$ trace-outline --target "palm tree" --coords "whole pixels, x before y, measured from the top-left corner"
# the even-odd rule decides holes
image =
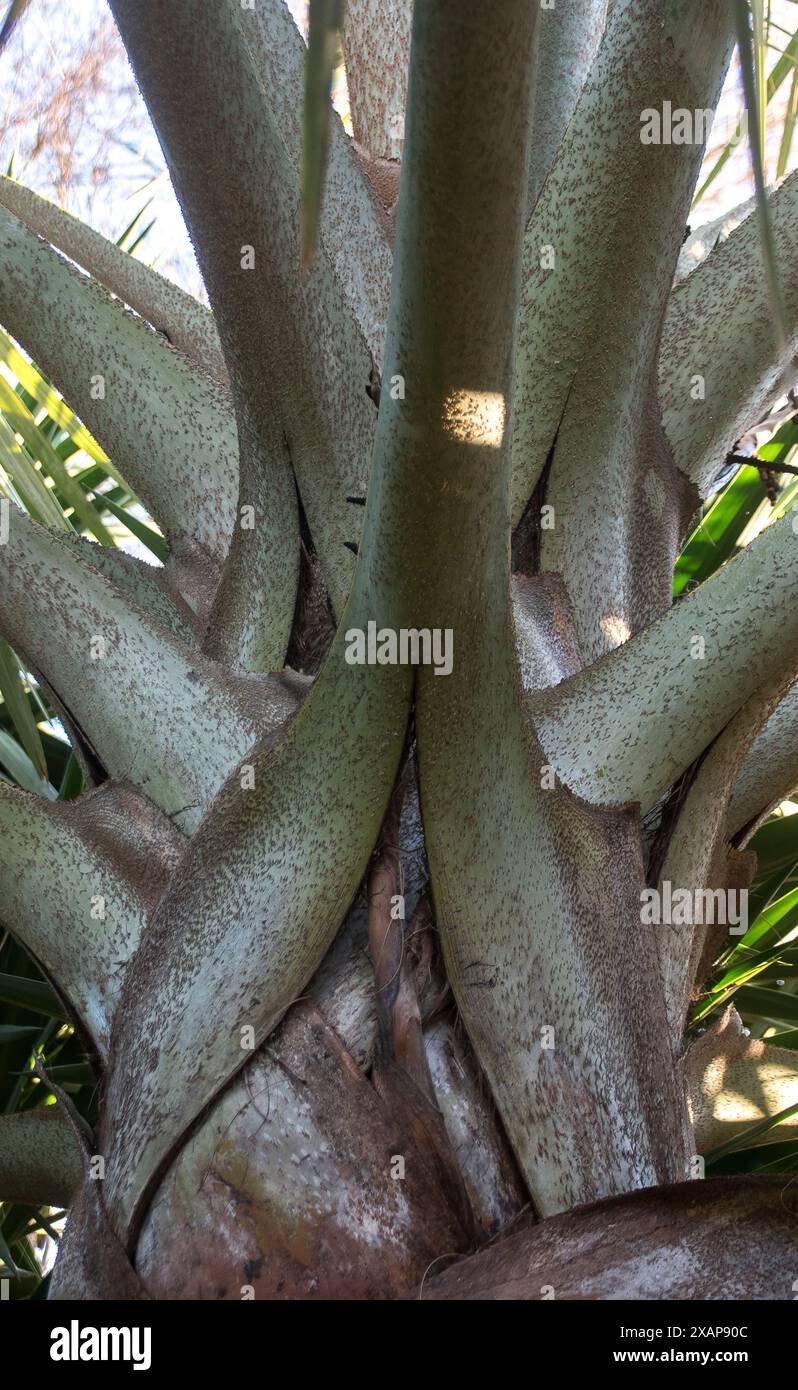
[[[778,1170],[707,1178],[700,1157],[759,1146],[790,1104],[795,1038],[764,1042],[795,1005],[760,1002],[761,1036],[749,1038],[727,1001],[783,958],[788,922],[739,938],[754,862],[747,844],[798,782],[798,542],[778,434],[762,534],[722,565],[692,566],[690,593],[672,602],[675,556],[736,445],[787,389],[798,321],[798,180],[789,178],[768,201],[766,239],[751,217],[673,287],[707,132],[737,37],[749,72],[750,34],[730,0],[599,0],[543,6],[528,0],[349,0],[343,27],[354,139],[332,118],[323,203],[317,201],[337,3],[314,5],[303,160],[304,45],[282,0],[110,0],[196,248],[213,312],[11,179],[0,187],[0,321],[25,349],[4,399],[14,486],[32,505],[5,505],[0,631],[68,730],[85,789],[79,796],[1,785],[3,922],[46,979],[4,978],[5,999],[53,1015],[46,1037],[75,1037],[82,1050],[69,1078],[38,1044],[28,1103],[0,1123],[0,1191],[15,1206],[68,1208],[51,1297],[792,1297],[791,1216]],[[138,526],[165,564],[157,570],[97,542],[133,492],[162,529]],[[730,1071],[764,1122],[722,1121],[711,1101]],[[65,1083],[88,1066],[98,1091],[89,1121]],[[718,913],[667,919],[663,903],[711,900]],[[82,488],[66,463],[77,446],[95,452]],[[97,492],[98,460],[122,493]],[[777,315],[765,266],[784,291]]]

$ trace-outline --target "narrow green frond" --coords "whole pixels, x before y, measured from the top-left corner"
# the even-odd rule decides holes
[[[36,720],[31,709],[30,701],[24,687],[26,677],[21,665],[7,642],[0,640],[0,694],[8,712],[17,738],[42,779],[47,780],[47,765]]]
[[[19,743],[4,730],[0,729],[0,764],[19,786],[26,791],[49,800],[55,800],[58,792],[40,772],[29,755]]]
[[[15,431],[21,435],[27,449],[33,458],[40,461],[44,473],[52,479],[65,501],[74,511],[75,522],[93,534],[99,543],[108,545],[113,544],[113,539],[103,523],[96,507],[87,499],[84,491],[68,471],[63,461],[48,439],[38,427],[32,414],[4,377],[0,374],[0,409]],[[58,529],[66,529],[61,521],[57,521]]]
[[[64,1022],[68,1021],[66,1012],[63,1005],[49,985],[41,981],[0,973],[0,1002],[8,1004]]]

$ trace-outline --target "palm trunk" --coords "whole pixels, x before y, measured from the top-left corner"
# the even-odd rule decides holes
[[[0,1179],[13,1202],[66,1201],[72,1209],[50,1290],[54,1298],[396,1298],[713,1297],[748,1249],[745,1291],[767,1279],[789,1296],[788,1216],[771,1181],[688,1182],[711,1126],[704,1109],[717,1061],[751,1062],[784,1101],[763,1056],[750,1057],[728,1026],[687,1048],[686,1017],[714,936],[666,934],[640,911],[650,888],[727,889],[748,879],[747,835],[776,798],[798,782],[796,751],[779,736],[794,698],[797,553],[787,517],[685,601],[671,608],[672,564],[713,455],[749,408],[762,407],[783,364],[761,328],[739,395],[694,433],[679,402],[681,321],[720,263],[744,267],[757,250],[745,225],[675,292],[671,288],[704,143],[653,148],[639,141],[640,111],[665,99],[691,109],[714,107],[731,53],[733,22],[726,0],[705,0],[696,46],[689,0],[598,0],[556,25],[529,0],[415,0],[407,84],[403,78],[410,7],[352,0],[344,34],[359,162],[336,123],[314,264],[300,266],[300,43],[279,0],[245,10],[234,0],[111,0],[160,140],[210,289],[212,318],[32,196],[0,189],[1,316],[22,337],[39,293],[51,308],[30,344],[164,521],[171,561],[157,579],[14,515],[0,618],[6,635],[62,701],[102,785],[75,802],[56,805],[0,785],[11,928],[50,981],[102,1079],[96,1128],[89,1132],[53,1079],[54,1108],[0,1128]],[[359,633],[387,643],[408,630],[453,641],[452,663],[350,660]],[[100,409],[76,360],[81,332],[112,354],[113,392]],[[717,348],[717,295],[698,317],[689,354]],[[142,457],[133,384],[143,378],[157,396]],[[334,630],[321,671],[288,669],[285,654],[315,650]],[[65,643],[49,642],[44,584],[53,581]],[[106,290],[79,277],[36,233],[87,265]],[[86,898],[100,893],[113,925],[86,924]],[[122,310],[115,294],[169,334],[173,347]],[[100,634],[106,645],[90,687],[84,653]],[[183,479],[197,505],[188,525],[174,498]],[[787,263],[788,184],[777,223]],[[656,835],[644,838],[644,815],[665,804]],[[214,462],[199,487],[196,455],[207,448]],[[700,667],[689,645],[698,632],[711,659]]]

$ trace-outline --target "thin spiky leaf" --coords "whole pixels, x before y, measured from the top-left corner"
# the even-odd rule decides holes
[[[31,709],[30,701],[24,687],[25,674],[17,658],[7,643],[0,640],[0,694],[7,709],[17,736],[41,778],[47,780],[47,765],[36,720]]]

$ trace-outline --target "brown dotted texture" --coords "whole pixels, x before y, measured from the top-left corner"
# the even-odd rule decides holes
[[[608,0],[583,0],[579,3],[558,4],[541,10],[537,26],[531,121],[530,158],[527,211],[532,213],[547,176],[553,165],[562,140],[593,62],[605,25]]]
[[[486,1236],[492,1236],[510,1222],[528,1203],[528,1193],[496,1115],[495,1108],[477,1068],[472,1050],[464,1033],[446,1019],[437,1019],[425,1031],[426,1053],[438,1103],[451,1139],[476,1222]]]
[[[733,27],[731,8],[722,0],[702,5],[696,33],[695,7],[682,0],[618,0],[562,147],[525,236],[519,329],[512,487],[513,519],[516,524],[556,440],[546,486],[546,503],[554,506],[555,526],[542,532],[542,569],[562,573],[574,607],[579,641],[586,661],[597,658],[670,605],[673,564],[684,520],[681,489],[658,421],[656,367],[660,330],[702,155],[701,145],[644,145],[640,139],[640,112],[659,103],[665,91],[675,107],[714,108],[731,52]],[[554,248],[555,268],[541,268],[541,247]],[[701,59],[691,62],[683,46],[688,35]]]
[[[599,812],[579,804],[562,791],[540,788],[541,751],[529,746],[503,691],[500,706],[495,676],[470,691],[452,677],[444,690],[422,684],[418,713],[422,800],[437,914],[449,976],[465,1023],[539,1212],[546,1215],[600,1195],[678,1178],[684,1171],[682,1106],[673,1080],[653,930],[640,925],[640,893],[645,883],[636,817],[628,812]],[[494,702],[496,735],[470,736],[476,702],[490,692]],[[612,900],[613,914],[596,913],[596,902]],[[553,1029],[553,1047],[545,1047],[547,1027]]]
[[[706,496],[725,456],[745,429],[760,418],[783,391],[782,375],[794,359],[796,348],[795,332],[784,348],[780,346],[763,266],[759,219],[753,213],[673,292],[665,321],[659,369],[659,392],[666,432],[678,467],[694,481],[702,496]],[[793,173],[770,198],[770,211],[787,325],[794,325],[798,309],[798,249],[794,232],[798,200],[798,174]],[[694,377],[704,377],[704,399],[695,399]]]
[[[186,1129],[243,1062],[237,1024],[252,1024],[257,1040],[267,1035],[321,960],[359,881],[385,808],[405,732],[412,673],[405,668],[344,667],[341,635],[310,698],[277,744],[254,750],[255,789],[244,793],[233,776],[191,846],[129,975],[129,1008],[120,1009],[120,1035],[114,1042],[106,1119],[111,1151],[107,1192],[119,1233],[134,1228],[156,1178]],[[379,475],[366,507],[377,512],[359,561],[357,586],[341,628],[399,617],[409,601],[418,620],[436,587],[429,582],[436,548],[428,539],[440,531],[441,507],[456,514],[481,489],[485,451],[471,450],[465,491],[439,501],[439,473],[470,452],[452,440],[438,455],[442,400],[456,380],[482,384],[484,359],[465,307],[475,281],[473,273],[504,221],[499,209],[461,264],[453,264],[441,230],[434,251],[448,269],[439,284],[441,306],[457,305],[457,316],[446,324],[452,359],[441,383],[435,339],[423,340],[429,316],[414,314],[420,285],[414,285],[393,332],[390,362],[406,360],[414,388],[412,436],[418,441],[430,419],[429,450],[414,459],[412,473],[428,474],[418,491],[407,468],[407,442],[398,401],[380,413]],[[514,4],[505,24],[487,26],[483,9],[468,5],[466,48],[479,33],[479,55],[500,78],[502,120],[516,131],[519,88],[503,76],[507,53],[531,52],[528,11],[520,21]],[[507,374],[515,282],[509,264],[499,277],[502,303],[489,344]],[[480,209],[494,204],[507,170],[489,169],[496,133],[480,130],[476,181]],[[422,562],[411,572],[393,542],[397,525],[407,527],[409,507]],[[411,266],[425,267],[413,243],[425,230],[413,227],[405,242]],[[449,196],[436,168],[428,171],[438,199]],[[494,450],[489,456],[498,495],[503,485]],[[508,157],[520,175],[520,154],[508,143]],[[470,151],[475,132],[462,130],[457,137]],[[447,115],[444,93],[431,122]],[[219,1007],[208,1020],[208,994],[218,999]],[[426,50],[428,64],[442,49],[436,41]],[[486,307],[494,300],[494,289],[484,286]],[[149,1048],[131,1045],[146,1034]],[[435,166],[445,161],[444,151],[435,152]],[[486,387],[500,383],[492,369]],[[477,525],[485,525],[484,509],[478,509]]]
[[[21,184],[2,176],[0,180],[0,203],[35,232],[72,259],[168,338],[172,345],[181,351],[221,386],[227,385],[227,374],[213,317],[209,310],[180,288],[58,206],[49,202]]]
[[[78,1300],[94,1302],[108,1300],[139,1301],[148,1297],[122,1246],[113,1232],[102,1204],[102,1183],[84,1175],[84,1180],[76,1195],[64,1233],[59,1243],[58,1257],[50,1282],[48,1300]]]
[[[628,642],[560,686],[531,697],[535,725],[546,757],[566,784],[590,801],[606,805],[637,801],[645,812],[701,753],[761,683],[762,672],[777,667],[798,640],[798,606],[794,601],[798,576],[798,540],[788,516],[775,523],[701,587]],[[694,655],[696,637],[704,640],[704,656]]]
[[[236,403],[242,501],[268,519],[251,537],[237,528],[206,647],[234,667],[280,666],[293,615],[298,562],[295,476],[335,609],[345,629],[368,622],[451,627],[456,643],[451,677],[420,671],[415,682],[419,772],[438,928],[461,1020],[456,1030],[418,1001],[436,1093],[474,1212],[485,1231],[501,1227],[532,1196],[538,1214],[682,1176],[689,1152],[683,1091],[672,1062],[653,934],[638,919],[643,866],[637,809],[618,803],[655,800],[730,720],[782,643],[796,641],[794,537],[785,521],[647,631],[582,671],[607,636],[649,620],[667,601],[662,579],[678,533],[683,495],[657,419],[654,375],[670,254],[687,194],[695,152],[639,148],[639,108],[668,96],[698,106],[721,77],[728,35],[717,4],[619,0],[598,70],[613,79],[614,122],[591,81],[570,128],[584,131],[576,178],[558,165],[540,205],[560,217],[571,299],[557,304],[558,281],[528,279],[521,348],[541,369],[524,377],[520,431],[533,477],[558,433],[550,480],[558,511],[583,489],[585,528],[570,531],[568,573],[509,581],[508,442],[485,437],[497,399],[508,413],[526,168],[523,151],[537,5],[509,0],[496,11],[478,0],[417,5],[411,109],[384,377],[404,375],[406,400],[384,394],[378,417],[363,388],[381,351],[389,256],[379,228],[371,264],[372,201],[336,124],[320,249],[307,282],[298,275],[300,49],[281,4],[244,12],[236,0],[218,0],[199,27],[190,0],[114,0],[207,277]],[[469,1249],[441,1164],[361,1071],[375,1059],[375,1009],[353,901],[380,828],[406,737],[414,677],[407,669],[346,667],[339,636],[310,695],[273,677],[232,677],[196,649],[199,630],[230,532],[236,481],[216,447],[213,478],[196,467],[198,440],[184,439],[209,522],[201,547],[176,534],[164,588],[120,562],[87,563],[82,550],[14,517],[0,627],[52,684],[111,773],[131,780],[194,837],[159,854],[144,834],[108,891],[130,888],[123,922],[101,946],[102,998],[76,996],[76,1008],[111,1046],[98,1143],[108,1158],[107,1224],[95,1192],[83,1191],[53,1286],[57,1293],[142,1292],[118,1242],[134,1253],[147,1289],[170,1297],[317,1296],[412,1295],[432,1260]],[[108,417],[132,460],[142,421],[134,374],[143,370],[148,400],[163,367],[171,424],[199,378],[159,339],[91,286],[81,333],[108,332],[125,370],[115,382],[134,402]],[[694,1231],[719,1239],[703,1190],[641,1196],[619,1264],[601,1260],[595,1287],[644,1289],[652,1240],[673,1249],[673,1287],[695,1287],[676,1237],[685,1197]],[[64,317],[85,300],[85,282],[3,213],[13,294],[31,312],[52,281]],[[69,822],[48,809],[19,827],[31,876],[34,857],[85,850],[92,877],[120,853],[119,824],[88,833],[89,799]],[[146,911],[147,928],[119,989],[102,951],[129,952]],[[69,640],[54,652],[43,639],[43,593]],[[597,807],[539,784],[544,760]],[[366,509],[345,502],[366,474],[377,422],[373,476]],[[29,930],[57,955],[53,924],[30,914]],[[172,869],[165,894],[157,868],[140,884],[146,855]],[[591,1259],[615,1204],[587,1231]],[[91,635],[111,637],[104,660],[87,658]],[[571,1231],[556,1218],[523,1240]],[[769,1213],[752,1202],[750,1217],[772,1236]],[[696,631],[708,642],[705,662],[689,654]],[[389,1175],[395,1154],[406,1158],[405,1185]],[[241,270],[241,246],[254,247],[255,270]],[[650,200],[630,201],[633,179],[650,189]],[[648,523],[630,534],[631,504]],[[366,517],[357,565],[350,550]],[[250,1027],[258,1053],[240,1046]]]
[[[5,209],[0,212],[0,254],[4,268],[0,289],[0,317],[10,332],[18,334],[40,367],[58,387],[162,526],[179,534],[191,516],[191,536],[221,560],[225,554],[233,526],[238,450],[234,421],[227,397],[168,343],[107,293],[96,281],[89,280]],[[95,399],[98,378],[103,378],[104,399]]]
[[[320,238],[355,314],[368,347],[379,366],[383,360],[392,268],[392,257],[383,226],[349,140],[337,114],[332,111],[329,148],[320,225]],[[305,46],[286,4],[270,2],[242,11],[241,22],[259,74],[279,122],[280,131],[298,177],[301,169]],[[408,52],[402,55],[406,69]]]
[[[252,1026],[257,1043],[266,1037],[302,990],[325,954],[352,899],[377,836],[404,741],[410,697],[410,672],[401,668],[347,667],[340,641],[311,696],[277,742],[267,735],[246,754],[255,785],[244,788],[237,772],[229,778],[191,842],[128,973],[113,1044],[104,1121],[104,1141],[109,1157],[106,1198],[119,1234],[124,1237],[159,1170],[192,1122],[248,1059],[241,1047],[241,1026]]]
[[[508,1236],[486,1250],[425,1281],[422,1297],[441,1300],[541,1300],[553,1289],[557,1300],[703,1300],[792,1299],[795,1274],[795,1231],[798,1203],[795,1184],[776,1176],[745,1176],[679,1184],[662,1191],[642,1192],[587,1207]]]
[[[256,683],[234,678],[162,628],[103,575],[56,536],[14,509],[11,514],[0,603],[0,627],[9,641],[51,685],[109,773],[138,785],[162,810],[175,815],[178,825],[190,831],[198,824],[205,806],[260,732],[277,727],[296,707],[296,698],[278,678],[260,677]],[[56,620],[62,640],[54,643],[49,635]]]
[[[199,26],[190,0],[175,0],[166,13],[157,0],[118,0],[113,9],[163,145],[209,293],[233,386],[240,441],[240,501],[255,506],[261,522],[252,532],[237,528],[212,625],[212,654],[258,670],[280,665],[289,639],[297,582],[299,551],[294,472],[334,609],[339,614],[351,584],[354,557],[346,542],[355,542],[361,518],[347,500],[354,479],[365,479],[373,438],[375,412],[364,391],[373,362],[354,312],[323,243],[305,281],[299,266],[300,193],[296,157],[284,143],[275,104],[246,36],[245,14],[236,0],[219,0]],[[181,52],[188,79],[175,91],[172,53]],[[254,269],[241,269],[241,247],[253,247]],[[150,41],[155,27],[162,37],[158,46]]]
[[[69,1207],[82,1178],[82,1159],[80,1147],[70,1124],[65,1120],[60,1106],[50,1106],[3,1116],[0,1126],[0,1172],[5,1202],[37,1206],[44,1203]]]
[[[640,846],[632,816],[600,817],[540,787],[541,754],[527,743],[514,664],[507,557],[491,540],[507,531],[507,451],[447,431],[452,386],[462,382],[461,416],[478,420],[485,400],[507,395],[524,143],[518,123],[529,73],[507,55],[531,54],[531,10],[514,4],[497,16],[469,4],[463,12],[460,49],[444,41],[439,11],[416,10],[417,56],[411,82],[423,120],[411,104],[403,171],[413,216],[400,201],[395,286],[386,375],[404,367],[410,407],[382,396],[373,486],[382,490],[382,505],[414,538],[416,564],[396,574],[397,605],[405,620],[453,627],[454,671],[444,679],[421,668],[416,684],[420,785],[438,926],[458,1007],[538,1210],[549,1212],[602,1193],[683,1174],[682,1113],[662,1032],[641,1028],[640,1017],[664,1020],[652,935],[639,930]],[[464,233],[455,256],[444,210],[451,202],[460,208]],[[617,907],[611,922],[595,919],[594,904],[609,891]],[[364,563],[391,564],[378,536],[363,552]],[[541,1050],[541,1027],[553,1025],[560,1040],[553,1052]],[[647,996],[640,1014],[629,1006],[641,980]],[[457,103],[459,120],[453,141],[450,104]],[[463,91],[469,92],[467,121],[462,114]],[[457,71],[441,64],[444,50]],[[481,273],[488,255],[493,275]]]
[[[423,1024],[426,1052],[437,1101],[455,1151],[476,1222],[486,1234],[492,1234],[529,1201],[492,1103],[481,1079],[464,1031],[439,1012],[448,992],[438,952],[431,953],[431,931],[425,929],[425,888],[428,876],[419,804],[410,762],[404,776],[406,787],[396,845],[402,861],[402,889],[409,934],[406,947],[414,961],[413,982]],[[374,1060],[377,1026],[374,974],[367,955],[367,907],[360,894],[307,990],[363,1072],[370,1069]]]
[[[793,657],[789,666],[764,683],[720,734],[702,761],[680,809],[670,837],[660,878],[671,885],[671,891],[686,889],[692,894],[704,888],[725,890],[736,885],[729,878],[727,813],[741,765],[756,735],[784,695],[794,677],[798,656]],[[714,936],[713,925],[729,945],[728,930],[717,913],[714,923],[689,927],[663,923],[656,928],[656,939],[674,1052],[680,1052],[688,1008],[708,936]]]
[[[0,827],[4,849],[0,874],[4,921],[42,967],[83,1025],[101,1057],[106,1058],[112,1021],[127,966],[137,947],[149,913],[162,894],[185,846],[185,839],[168,818],[131,787],[110,782],[72,802],[50,802],[0,784]]]
[[[757,733],[743,761],[729,808],[728,833],[732,837],[751,824],[772,806],[789,797],[798,785],[798,684],[794,684],[774,710],[763,729]]]
[[[356,905],[307,990],[314,1007],[298,1003],[261,1052],[223,1094],[165,1174],[144,1223],[137,1251],[137,1268],[154,1297],[240,1297],[241,1284],[253,1284],[259,1297],[387,1297],[413,1288],[430,1262],[445,1250],[462,1248],[463,1241],[445,1175],[406,1129],[393,1101],[380,1100],[362,1076],[374,1057],[376,1022],[372,972],[365,951],[365,904]],[[479,1226],[490,1235],[518,1212],[527,1198],[463,1037],[441,1018],[428,1024],[427,1047],[437,1095]],[[423,869],[417,804],[412,793],[405,801],[397,844],[407,868],[406,909],[411,914]],[[415,974],[422,1018],[440,1004],[441,980],[421,958]],[[185,1249],[198,1250],[213,1229],[213,1264],[185,1258]],[[406,1179],[393,1180],[389,1165],[396,1154],[405,1159]],[[63,1297],[71,1291],[69,1271],[57,1280]],[[180,1256],[177,1232],[188,1243]]]
[[[709,256],[712,251],[756,209],[757,201],[755,195],[709,221],[697,227],[686,236],[681,249],[674,279],[674,288],[679,284]],[[679,301],[672,294],[665,320]]]
[[[137,608],[142,609],[153,622],[166,629],[183,643],[191,647],[199,646],[198,620],[192,609],[170,581],[170,570],[143,563],[136,558],[116,548],[101,546],[73,533],[64,532],[58,539],[71,548],[83,561],[97,570],[126,595]]]
[[[386,231],[392,247],[395,236],[397,205],[401,181],[401,164],[399,160],[385,160],[372,157],[369,153],[353,141],[353,148],[384,214]]]
[[[522,687],[528,692],[556,685],[562,680],[577,673],[583,667],[574,630],[573,611],[564,585],[559,575],[543,574],[530,577],[515,574],[512,579],[512,602],[516,644]]]
[[[347,79],[354,139],[371,157],[388,161],[400,159],[402,154],[413,0],[350,0],[345,8],[343,37]]]

